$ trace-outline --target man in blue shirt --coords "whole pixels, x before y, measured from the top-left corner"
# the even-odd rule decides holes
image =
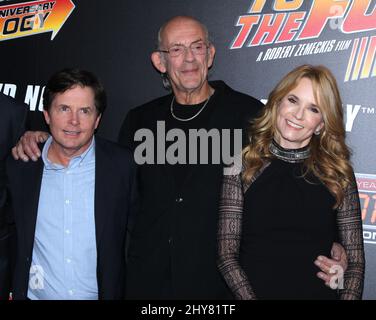
[[[125,277],[125,241],[128,216],[134,203],[135,195],[134,181],[135,175],[132,152],[94,135],[106,106],[106,97],[104,89],[94,75],[86,71],[75,69],[65,69],[52,76],[45,89],[44,97],[44,117],[50,129],[51,135],[42,148],[42,157],[36,162],[26,162],[9,160],[9,172],[10,190],[17,233],[17,247],[16,264],[13,282],[13,299],[83,299],[87,300],[100,299],[120,299],[124,297]]]

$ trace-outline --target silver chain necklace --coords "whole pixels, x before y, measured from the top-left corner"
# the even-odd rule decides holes
[[[179,121],[183,121],[186,122],[192,120],[198,116],[204,109],[208,103],[212,95],[209,95],[208,99],[206,101],[199,111],[196,114],[189,118],[184,119],[176,116],[173,111],[173,105],[175,100],[175,96],[173,96],[170,106],[170,111],[173,118]]]

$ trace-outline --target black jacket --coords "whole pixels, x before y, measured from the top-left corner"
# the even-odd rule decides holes
[[[231,297],[229,292],[217,269],[216,263],[217,255],[217,227],[219,198],[224,164],[192,166],[181,188],[177,190],[169,165],[139,165],[138,180],[140,195],[140,209],[132,223],[127,271],[127,298],[150,299],[225,299]],[[205,129],[241,129],[247,127],[248,123],[262,107],[262,103],[251,97],[233,90],[222,82],[209,83],[216,90],[210,101],[213,106],[212,113]],[[141,128],[148,128],[156,134],[156,121],[162,121],[170,116],[171,94],[152,101],[129,112],[123,124],[118,141],[134,150],[138,144],[133,141],[134,133]]]
[[[10,247],[12,243],[11,234],[9,227],[6,204],[7,202],[6,179],[6,175],[5,160],[13,146],[16,142],[22,132],[27,112],[27,105],[18,103],[14,100],[0,93],[0,300],[8,298],[10,287],[10,266],[11,262],[9,259]]]

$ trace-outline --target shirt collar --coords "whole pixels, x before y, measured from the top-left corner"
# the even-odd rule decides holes
[[[68,166],[66,167],[60,164],[54,163],[48,159],[48,151],[51,145],[53,139],[51,135],[47,140],[43,148],[42,152],[42,156],[41,156],[44,163],[45,169],[50,170],[59,170],[77,167],[82,165],[87,162],[94,159],[95,157],[95,137],[93,136],[92,140],[87,150],[86,150],[81,154],[76,156],[71,159]]]

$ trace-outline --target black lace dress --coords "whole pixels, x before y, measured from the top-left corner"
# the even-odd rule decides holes
[[[361,297],[364,273],[364,255],[359,200],[356,185],[349,187],[342,205],[337,210],[333,210],[334,198],[323,184],[313,176],[302,178],[304,156],[308,156],[307,149],[292,150],[290,154],[277,152],[286,151],[274,143],[273,147],[278,149],[274,159],[265,163],[264,167],[256,174],[249,185],[243,185],[239,174],[224,176],[224,180],[221,201],[218,239],[219,243],[219,269],[237,299],[338,299],[357,299]],[[341,242],[347,253],[349,266],[345,274],[344,289],[339,291],[330,289],[316,275],[319,270],[313,263],[318,255],[330,256],[330,251],[334,241]]]

